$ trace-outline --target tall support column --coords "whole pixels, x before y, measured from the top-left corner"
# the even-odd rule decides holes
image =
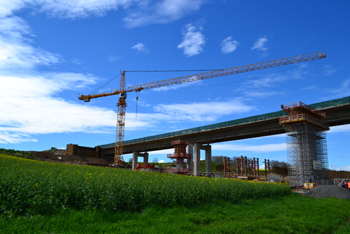
[[[212,173],[211,160],[211,145],[208,144],[206,147],[205,152],[205,172],[207,177],[210,177]]]
[[[193,173],[194,171],[194,176],[199,176],[200,174],[200,145],[201,147],[200,143],[195,143],[194,146],[193,158],[194,160],[194,168]]]
[[[191,144],[187,146],[187,150],[188,154],[191,154],[191,158],[187,161],[187,169],[191,170],[191,173],[193,173],[193,161],[194,157],[193,152],[193,144]]]
[[[132,170],[136,170],[137,165],[138,161],[138,157],[142,157],[144,158],[143,163],[149,164],[148,163],[149,154],[147,152],[143,153],[141,153],[136,151],[134,152],[133,153],[132,169]]]
[[[149,155],[146,151],[143,155],[144,159],[144,163],[148,164],[149,159]]]
[[[132,170],[136,170],[137,163],[138,159],[139,152],[133,152],[132,168]]]

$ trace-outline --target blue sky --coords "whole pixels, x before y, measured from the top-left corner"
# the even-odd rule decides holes
[[[45,150],[51,147],[65,148],[65,144],[72,143],[90,147],[115,141],[116,109],[117,97],[98,98],[86,103],[78,100],[78,94],[88,94],[103,84],[119,74],[120,70],[176,70],[217,69],[226,68],[319,51],[328,53],[326,59],[185,84],[144,91],[138,94],[138,113],[136,118],[136,93],[130,93],[127,100],[126,129],[125,140],[231,120],[280,110],[280,105],[297,101],[309,104],[350,95],[350,76],[348,71],[350,52],[349,16],[350,2],[345,0],[333,1],[296,1],[162,0],[158,1],[148,0],[58,0],[54,1],[34,0],[2,0],[0,4],[0,127],[0,147],[21,150]],[[213,155],[238,156],[242,155],[286,161],[287,157],[284,135],[213,144]],[[332,169],[350,170],[350,156],[348,148],[350,124],[332,128],[327,135],[329,162]],[[196,72],[154,72],[150,73],[126,72],[127,86],[192,74]],[[166,160],[168,151],[150,152],[150,159]],[[119,77],[99,91],[108,92],[119,87]]]

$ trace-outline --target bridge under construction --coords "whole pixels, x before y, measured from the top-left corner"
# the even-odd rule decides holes
[[[133,154],[133,169],[136,169],[137,157],[143,157],[145,163],[148,163],[149,153],[153,151],[174,148],[172,141],[179,140],[189,142],[187,149],[187,153],[192,155],[192,158],[186,163],[195,176],[200,174],[200,149],[205,150],[206,172],[211,173],[211,144],[228,141],[232,141],[272,135],[285,133],[284,126],[280,124],[280,118],[286,116],[286,112],[282,110],[244,118],[193,128],[145,137],[124,141],[124,154]],[[326,114],[324,121],[330,127],[347,124],[350,124],[350,96],[346,97],[312,104],[311,107]],[[99,157],[114,157],[114,152],[115,142],[109,144],[99,145],[94,148],[90,148],[75,146],[75,154],[79,154],[79,151],[94,151],[94,154]]]

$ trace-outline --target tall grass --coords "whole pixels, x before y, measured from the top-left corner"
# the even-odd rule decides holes
[[[188,206],[222,200],[234,203],[242,199],[251,199],[265,197],[283,196],[291,193],[289,185],[258,182],[250,182],[227,179],[183,176],[167,174],[153,173],[110,168],[102,168],[43,162],[9,156],[0,154],[0,214],[50,214],[70,208],[78,210],[94,210],[99,209],[114,213],[118,211],[139,211],[149,206],[156,205],[163,207],[171,207],[184,205]]]

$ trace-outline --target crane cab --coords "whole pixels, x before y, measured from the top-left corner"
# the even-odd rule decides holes
[[[124,102],[127,97],[127,93],[119,93],[119,101],[120,101],[124,100]]]

